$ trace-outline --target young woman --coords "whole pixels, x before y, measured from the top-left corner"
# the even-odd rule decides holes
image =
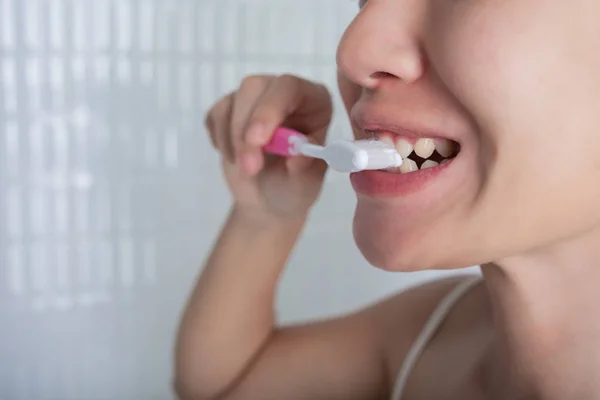
[[[239,89],[214,105],[206,121],[214,145],[223,155],[223,169],[236,201],[183,316],[178,343],[175,386],[182,399],[430,400],[511,399],[600,399],[600,100],[599,1],[589,0],[372,0],[361,3],[361,10],[343,36],[337,54],[340,90],[357,139],[368,137],[392,140],[409,159],[400,171],[363,172],[350,176],[358,199],[354,223],[355,242],[372,265],[392,271],[460,268],[482,264],[483,278],[459,277],[423,285],[353,314],[300,326],[280,327],[274,325],[273,299],[278,279],[323,183],[324,163],[303,158],[284,160],[265,157],[260,150],[280,124],[301,130],[316,142],[323,142],[331,116],[331,100],[324,86],[291,76],[252,76],[244,79]]]

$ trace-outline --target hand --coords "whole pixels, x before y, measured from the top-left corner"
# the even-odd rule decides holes
[[[263,154],[262,147],[269,142],[276,128],[283,126],[305,133],[311,142],[323,144],[332,115],[332,104],[330,94],[324,86],[293,76],[279,76],[249,76],[243,80],[238,90],[224,97],[211,108],[207,116],[206,123],[213,145],[221,152],[225,176],[234,198],[236,211],[262,218],[291,219],[304,218],[318,197],[327,167],[323,161],[300,156],[289,158]]]

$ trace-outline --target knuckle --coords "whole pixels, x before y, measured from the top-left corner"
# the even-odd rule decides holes
[[[221,119],[225,117],[230,106],[231,100],[231,95],[226,95],[216,102],[207,114],[207,121],[213,123],[217,120]]]
[[[282,86],[297,87],[301,84],[302,80],[302,79],[297,76],[290,74],[285,73],[278,76],[277,79]]]
[[[214,112],[217,114],[224,114],[229,107],[230,104],[232,99],[232,94],[228,94],[219,100],[216,104],[214,108]]]
[[[321,91],[325,96],[330,97],[331,97],[331,93],[330,93],[329,89],[326,84],[322,83],[317,83],[316,86],[317,90]]]
[[[293,74],[287,73],[283,73],[279,75],[278,78],[279,79],[283,81],[287,81],[292,82],[300,80],[301,78]]]
[[[248,122],[248,126],[256,124],[267,124],[271,123],[278,118],[278,117],[282,112],[282,104],[262,103],[256,106],[251,115]]]
[[[269,76],[261,75],[248,75],[243,78],[240,84],[239,91],[249,91],[260,90],[267,86],[271,79]]]
[[[321,84],[316,85],[316,89],[317,93],[318,94],[320,99],[322,99],[328,110],[332,111],[333,107],[333,99],[332,94],[328,87],[324,84],[320,83]]]

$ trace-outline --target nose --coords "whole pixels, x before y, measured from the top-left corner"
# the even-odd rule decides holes
[[[339,72],[352,82],[364,88],[375,89],[383,79],[396,78],[408,84],[417,81],[424,72],[424,58],[421,53],[419,42],[419,33],[422,22],[424,0],[377,0],[369,3],[365,6],[346,30],[339,44],[336,56]]]

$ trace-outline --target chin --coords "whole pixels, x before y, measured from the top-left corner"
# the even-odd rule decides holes
[[[418,247],[415,236],[400,226],[398,218],[380,213],[375,213],[371,210],[367,210],[358,205],[355,214],[353,224],[353,234],[356,245],[371,266],[387,271],[402,272],[413,272],[426,269],[425,260],[417,258]]]
[[[417,229],[410,222],[406,223],[407,219],[395,214],[393,211],[367,205],[363,205],[359,202],[356,209],[353,224],[353,232],[355,243],[367,261],[374,267],[391,272],[413,272],[429,270],[439,270],[462,269],[470,266],[463,257],[457,257],[455,246],[440,245],[449,242],[433,232],[440,232],[436,227],[432,227]]]

